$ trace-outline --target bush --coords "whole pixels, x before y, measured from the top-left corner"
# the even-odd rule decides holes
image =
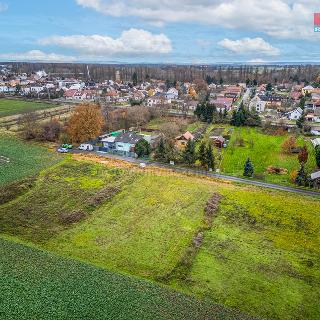
[[[281,147],[283,152],[284,153],[289,154],[293,152],[293,150],[297,148],[296,142],[296,138],[292,136],[291,136],[283,142]]]

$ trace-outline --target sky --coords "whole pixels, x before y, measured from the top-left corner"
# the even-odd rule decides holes
[[[320,62],[320,32],[314,32],[314,12],[320,12],[320,0],[267,0],[141,0],[56,0],[52,1],[34,0],[0,0],[0,61],[86,62],[119,63],[161,63],[194,64],[234,63],[305,62]]]

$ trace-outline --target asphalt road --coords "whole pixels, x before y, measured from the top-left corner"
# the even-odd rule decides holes
[[[282,191],[309,196],[316,197],[320,197],[320,192],[305,189],[301,189],[290,187],[269,183],[248,179],[231,176],[206,171],[202,171],[189,168],[185,168],[151,161],[147,161],[139,159],[132,158],[119,156],[101,152],[89,152],[77,150],[73,150],[72,153],[91,153],[102,156],[112,159],[116,159],[133,163],[137,164],[144,163],[149,166],[164,168],[172,170],[176,172],[190,173],[198,175],[206,176],[228,181],[252,185],[266,188],[276,190]]]

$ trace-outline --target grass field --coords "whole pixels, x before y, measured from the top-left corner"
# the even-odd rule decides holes
[[[257,178],[262,179],[268,182],[284,184],[290,184],[290,173],[294,170],[299,170],[299,163],[297,159],[297,154],[288,155],[283,153],[281,149],[281,145],[289,136],[276,136],[264,134],[255,128],[235,128],[235,129],[231,137],[230,143],[227,148],[222,154],[221,171],[224,173],[237,176],[242,176],[245,162],[248,157],[252,160],[255,170],[255,174]],[[306,167],[307,171],[312,172],[316,167],[313,147],[309,141],[304,141],[304,137],[300,137],[298,140],[299,145],[303,146],[306,142],[309,150],[309,158]],[[284,168],[288,170],[288,174],[281,175],[269,174],[267,171],[268,166],[274,166],[280,168]],[[239,146],[237,142],[241,139],[243,139],[243,146]]]
[[[179,281],[174,282],[178,287],[185,286],[186,291],[204,296],[222,304],[238,308],[250,314],[259,315],[266,319],[320,319],[320,308],[318,303],[320,296],[320,258],[319,215],[320,211],[318,202],[305,198],[280,194],[243,188],[245,189],[231,189],[222,191],[225,197],[220,206],[220,212],[214,223],[214,227],[208,232],[191,269],[188,282],[183,284]]]
[[[4,162],[0,161],[0,187],[8,183],[13,182],[26,177],[38,174],[42,170],[47,167],[50,166],[59,161],[60,157],[55,153],[49,151],[45,148],[31,143],[26,143],[18,139],[11,135],[0,133],[0,156],[4,157],[11,162]]]
[[[203,218],[203,208],[211,193],[207,185],[202,186],[190,180],[187,184],[183,178],[165,176],[161,177],[145,175],[137,178],[109,203],[96,211],[94,217],[50,240],[45,247],[63,254],[90,261],[98,265],[121,271],[154,279],[162,278],[173,269],[183,254],[185,249],[189,245],[196,230],[201,226]]]
[[[4,99],[0,99],[0,118],[2,117],[9,116],[26,112],[41,110],[49,108],[53,108],[57,106],[55,106],[51,104],[40,102],[35,102],[18,100]]]
[[[33,243],[44,249],[115,271],[166,283],[178,290],[201,297],[263,319],[320,319],[320,308],[318,303],[320,296],[320,236],[320,208],[316,199],[251,187],[239,186],[196,177],[174,174],[164,171],[151,173],[123,168],[119,169],[91,162],[67,160],[53,168],[43,171],[35,186],[27,193],[0,207],[0,224],[2,233],[15,236]],[[211,228],[205,228],[201,245],[189,259],[185,268],[175,272],[193,246],[194,237],[204,226],[204,209],[207,201],[214,192],[223,196]]]
[[[38,319],[48,320],[55,319],[105,319],[132,320],[157,319],[161,320],[198,319],[227,320],[250,319],[239,314],[208,302],[201,301],[145,281],[119,275],[85,264],[63,258],[9,241],[0,238],[0,283],[1,291],[0,318],[10,320],[17,319],[21,320]]]

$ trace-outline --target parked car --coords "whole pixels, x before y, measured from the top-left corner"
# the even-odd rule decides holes
[[[63,148],[68,149],[72,149],[73,147],[73,145],[69,144],[64,144],[60,147]]]
[[[62,148],[62,147],[57,150],[59,153],[68,153],[69,150],[66,148]]]
[[[93,145],[91,144],[84,143],[79,146],[79,150],[92,151],[94,150]]]

